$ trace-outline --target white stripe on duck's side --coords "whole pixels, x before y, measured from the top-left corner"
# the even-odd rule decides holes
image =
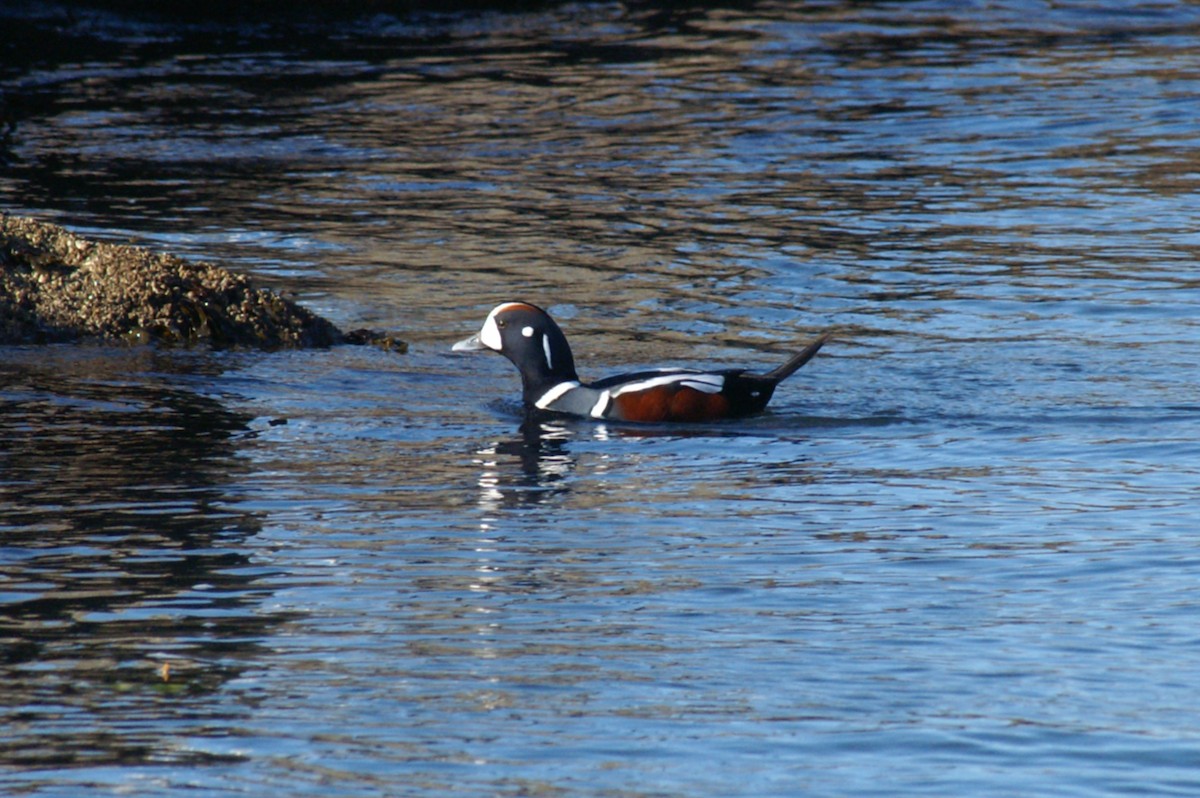
[[[604,418],[606,413],[612,404],[612,394],[607,390],[602,390],[596,402],[589,412],[589,415],[594,418]]]
[[[676,372],[661,376],[622,385],[611,393],[614,397],[627,392],[637,392],[675,383],[679,383],[684,387],[692,388],[699,391],[712,394],[719,393],[724,386],[724,376],[717,374],[693,373],[680,373]]]
[[[604,389],[589,413],[593,418],[603,418],[610,408],[614,399],[621,394],[642,391],[677,383],[684,387],[710,394],[720,393],[724,386],[725,377],[718,374],[692,373],[681,373],[675,372],[622,385],[614,389]]]

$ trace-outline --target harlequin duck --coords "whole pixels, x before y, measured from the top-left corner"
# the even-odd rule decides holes
[[[816,354],[828,337],[823,335],[783,364],[764,374],[749,373],[742,369],[707,371],[684,369],[659,369],[620,375],[585,384],[577,376],[571,350],[561,329],[544,310],[525,302],[506,302],[495,307],[488,315],[479,334],[454,344],[453,351],[494,350],[506,356],[521,372],[526,409],[580,417],[640,422],[695,422],[746,416],[764,410],[778,383],[798,370]]]

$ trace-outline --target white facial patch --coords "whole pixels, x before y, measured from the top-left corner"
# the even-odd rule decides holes
[[[479,341],[484,345],[491,349],[498,351],[502,351],[502,340],[500,331],[495,319],[497,313],[503,306],[496,308],[488,315],[478,336]]]

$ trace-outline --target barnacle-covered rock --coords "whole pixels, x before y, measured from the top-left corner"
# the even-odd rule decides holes
[[[172,255],[152,252],[140,247],[87,240],[56,225],[4,213],[0,217],[0,343],[33,343],[67,341],[91,337],[120,341],[191,345],[205,342],[218,347],[319,347],[342,343],[367,343],[377,339],[372,333],[344,335],[335,325],[269,290],[253,287],[247,278],[210,263],[185,261]]]

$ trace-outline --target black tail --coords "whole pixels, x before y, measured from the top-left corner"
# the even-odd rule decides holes
[[[812,359],[828,339],[830,335],[824,334],[800,352],[783,364],[764,375],[768,379],[778,382],[786,379]]]

